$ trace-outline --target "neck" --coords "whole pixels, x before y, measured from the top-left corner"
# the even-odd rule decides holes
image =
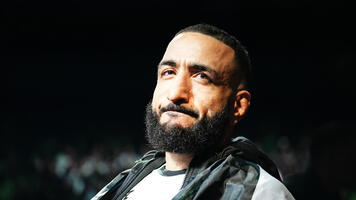
[[[175,171],[180,170],[187,169],[190,163],[193,158],[193,154],[180,154],[168,152],[165,153],[166,165],[166,169],[168,170]]]

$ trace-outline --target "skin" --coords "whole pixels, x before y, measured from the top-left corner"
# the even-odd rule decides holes
[[[209,118],[221,111],[227,104],[232,110],[229,122],[226,128],[226,137],[232,133],[234,125],[238,122],[241,117],[245,115],[250,104],[250,93],[245,90],[237,90],[238,85],[232,87],[231,84],[237,82],[231,76],[238,66],[234,60],[234,50],[218,40],[210,36],[199,33],[191,32],[187,32],[178,35],[170,42],[162,59],[158,67],[158,75],[157,82],[152,101],[152,110],[158,114],[160,123],[170,126],[179,126],[186,128],[191,126],[198,121],[205,117]],[[194,155],[178,154],[166,152],[166,169],[171,170],[179,170],[187,168]],[[170,103],[174,103],[194,111],[198,114],[198,117],[175,111],[159,112],[160,108],[164,107]]]

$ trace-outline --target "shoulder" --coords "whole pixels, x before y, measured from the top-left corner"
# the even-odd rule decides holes
[[[138,162],[145,161],[153,159],[157,157],[160,157],[164,155],[164,152],[162,152],[155,150],[151,150],[147,152],[137,161],[136,160],[136,164]]]
[[[122,182],[123,178],[124,180],[130,172],[131,169],[128,169],[120,173],[112,180],[99,191],[91,200],[98,200],[100,199],[109,193],[109,191],[110,191],[121,182]]]
[[[284,200],[294,200],[293,196],[291,194],[285,186],[278,180],[265,171],[262,167],[259,167],[259,176],[257,184],[255,188],[255,190],[252,197],[252,200],[261,200],[259,199],[268,200],[273,200],[277,199]]]
[[[163,157],[162,156],[162,152],[152,150],[143,155],[139,160],[135,161],[135,165],[131,168],[124,171],[120,173],[110,182],[99,191],[91,200],[108,199],[107,196],[110,196],[114,191],[115,193],[116,189],[120,187],[126,179],[128,179],[143,168],[145,164],[155,159]]]

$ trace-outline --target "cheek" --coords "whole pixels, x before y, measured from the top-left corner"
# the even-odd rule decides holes
[[[157,87],[154,91],[152,101],[152,107],[153,111],[156,111],[157,109],[157,104],[158,104],[157,100],[158,98],[157,97],[158,95],[156,91]]]
[[[152,107],[153,111],[157,111],[156,112],[160,109],[162,101],[161,103],[160,101],[162,98],[162,94],[163,96],[165,92],[164,91],[160,86],[160,85],[157,84],[153,94],[152,103]]]
[[[227,91],[213,90],[209,90],[205,92],[202,90],[198,90],[198,92],[202,95],[195,95],[194,103],[201,113],[202,117],[207,116],[207,117],[211,117],[215,115],[218,112],[222,111],[225,107],[228,102],[229,97],[231,93],[231,92]]]
[[[215,116],[214,115],[218,112],[219,112],[224,108],[225,104],[225,103],[224,99],[214,98],[211,101],[210,106],[208,103],[207,107],[208,105],[207,114],[205,114],[209,117]]]

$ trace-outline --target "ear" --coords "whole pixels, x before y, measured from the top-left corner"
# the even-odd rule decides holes
[[[246,114],[248,109],[250,105],[251,95],[247,90],[241,90],[239,91],[238,91],[235,97],[234,106],[233,123],[235,124]]]

